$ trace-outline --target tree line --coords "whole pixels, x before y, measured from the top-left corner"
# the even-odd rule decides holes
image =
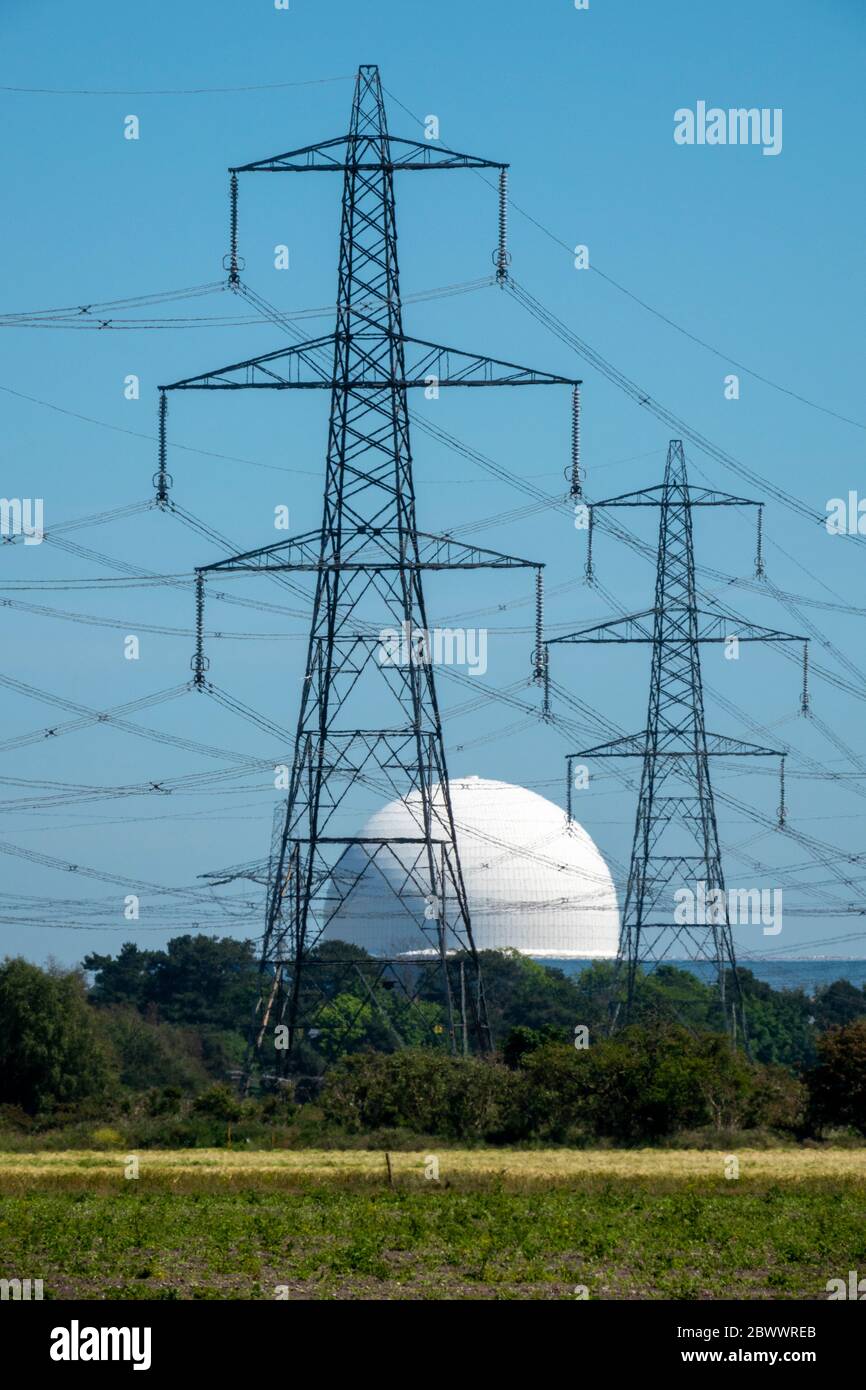
[[[413,1003],[363,950],[338,942],[321,947],[316,959],[317,1029],[305,1030],[286,1077],[265,1063],[248,1100],[239,1100],[230,1083],[243,1064],[261,980],[252,942],[183,934],[156,951],[125,943],[116,955],[89,954],[75,971],[8,958],[0,967],[0,1129],[78,1125],[83,1136],[100,1119],[104,1133],[138,1136],[137,1143],[214,1143],[245,1129],[252,1143],[268,1125],[282,1127],[285,1143],[393,1132],[472,1142],[622,1143],[657,1142],[672,1134],[766,1130],[802,1139],[840,1129],[866,1135],[866,992],[841,979],[809,996],[802,990],[774,990],[745,969],[738,970],[748,1020],[749,1056],[729,1045],[714,989],[692,972],[665,965],[641,979],[630,1027],[609,1035],[610,1005],[616,983],[612,962],[595,962],[574,976],[511,952],[482,952],[485,992],[496,1048],[492,1058],[452,1057],[447,1049],[447,1005],[440,971],[411,966]]]

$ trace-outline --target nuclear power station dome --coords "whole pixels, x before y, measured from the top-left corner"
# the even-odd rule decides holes
[[[568,826],[563,809],[529,789],[473,776],[449,782],[457,843],[477,949],[511,948],[538,958],[600,958],[616,956],[619,933],[619,913],[614,885],[605,861],[589,834],[574,820]],[[349,846],[335,870],[333,892],[347,896],[331,910],[323,940],[341,939],[384,957],[423,951],[425,943],[406,906],[406,867],[414,862],[415,849],[397,845],[373,862],[362,846]],[[359,833],[359,840],[411,840],[419,835],[420,796],[414,792],[409,798],[391,802],[370,816]],[[419,897],[412,906],[422,914],[425,902]],[[434,801],[442,795],[436,787]]]

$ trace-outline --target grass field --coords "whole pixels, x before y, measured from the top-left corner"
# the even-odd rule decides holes
[[[688,1150],[572,1151],[448,1150],[438,1152],[438,1181],[424,1176],[431,1166],[422,1152],[390,1154],[362,1151],[154,1151],[139,1155],[138,1178],[124,1177],[126,1154],[88,1151],[0,1155],[0,1277],[42,1278],[46,1298],[577,1299],[584,1288],[589,1298],[823,1298],[827,1280],[866,1266],[866,1157],[862,1149],[740,1150],[738,1178],[725,1178],[726,1153]]]

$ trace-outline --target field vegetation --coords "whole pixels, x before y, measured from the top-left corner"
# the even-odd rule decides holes
[[[137,1179],[124,1177],[129,1156],[95,1151],[3,1156],[0,1166],[0,1242],[5,1270],[43,1278],[46,1298],[151,1299],[484,1299],[823,1298],[828,1279],[866,1265],[866,1226],[861,1218],[866,1186],[861,1152],[827,1149],[741,1151],[739,1178],[725,1178],[726,1153],[659,1149],[599,1152],[444,1150],[440,1153],[230,1152],[219,1150],[144,1155]]]
[[[773,991],[741,970],[750,1028],[750,1056],[730,1046],[712,991],[693,975],[667,967],[642,982],[631,1026],[609,1034],[612,967],[599,962],[576,979],[507,953],[485,953],[484,970],[496,1048],[492,1057],[451,1057],[441,1030],[446,1010],[433,978],[418,978],[420,1012],[390,991],[371,1001],[378,967],[359,951],[349,980],[322,958],[323,1027],[305,1034],[287,1069],[266,1062],[243,1097],[236,1084],[258,978],[251,944],[187,936],[156,952],[126,945],[116,957],[88,957],[80,973],[10,959],[0,966],[0,1279],[42,1279],[46,1299],[450,1299],[823,1298],[828,1280],[866,1266],[866,994],[841,980],[810,1000],[800,991]],[[577,1025],[590,1045],[575,1047]]]

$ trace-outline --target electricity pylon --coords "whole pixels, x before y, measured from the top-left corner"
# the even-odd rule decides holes
[[[362,65],[357,76],[348,135],[231,169],[231,242],[227,265],[230,286],[240,287],[237,241],[237,175],[256,172],[340,172],[344,175],[335,333],[170,384],[166,390],[325,389],[331,391],[322,528],[199,569],[199,635],[203,576],[230,571],[307,572],[317,577],[309,642],[286,809],[272,854],[262,960],[264,984],[256,1034],[259,1047],[273,1022],[287,1018],[289,1050],[301,1021],[314,1024],[301,983],[313,948],[363,875],[335,871],[351,845],[358,848],[365,871],[402,884],[395,890],[395,910],[415,922],[419,954],[441,962],[448,1005],[450,1047],[458,1050],[446,959],[448,951],[464,951],[476,974],[470,990],[476,1043],[484,1051],[490,1041],[467,897],[459,860],[433,666],[423,654],[428,630],[422,578],[425,572],[537,566],[530,562],[417,529],[407,398],[408,388],[425,387],[432,399],[445,388],[580,384],[570,379],[409,337],[403,331],[397,255],[394,174],[403,170],[494,169],[500,173],[498,281],[506,279],[504,164],[388,134],[378,68]],[[355,784],[409,801],[418,832],[398,841],[346,835],[336,820]],[[383,630],[407,634],[413,657],[407,662],[382,661]],[[200,640],[194,664],[195,684],[206,685]]]
[[[548,643],[648,643],[653,646],[646,730],[568,755],[569,806],[574,761],[637,755],[643,762],[629,874],[621,927],[618,962],[626,972],[624,1021],[632,1015],[638,971],[677,958],[714,964],[721,1004],[736,1038],[738,1010],[742,1027],[743,1015],[710,774],[710,757],[785,757],[783,752],[706,731],[699,647],[703,643],[727,644],[733,653],[741,642],[804,642],[804,638],[754,625],[718,609],[697,608],[691,510],[697,507],[761,505],[748,499],[688,485],[682,442],[674,439],[669,446],[663,484],[591,504],[592,508],[659,506],[660,512],[654,608],[553,639]],[[725,972],[730,971],[735,997],[725,1001]],[[696,911],[688,911],[688,898],[675,899],[675,891],[689,889]]]

